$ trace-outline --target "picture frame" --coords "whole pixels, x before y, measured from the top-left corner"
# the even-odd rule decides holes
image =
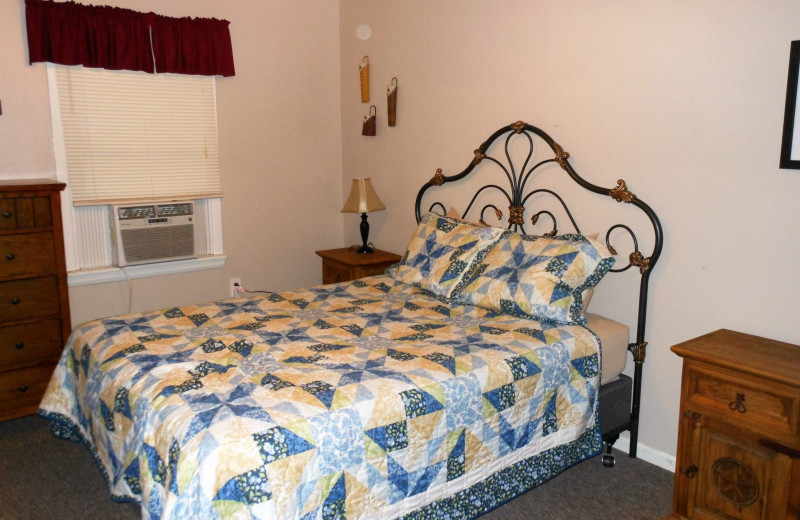
[[[780,169],[800,169],[800,118],[797,113],[798,103],[798,79],[800,75],[800,40],[791,42],[784,120],[780,159]]]

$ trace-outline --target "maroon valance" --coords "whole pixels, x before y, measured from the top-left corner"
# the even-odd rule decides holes
[[[43,62],[108,69],[180,74],[233,76],[235,72],[228,21],[209,18],[173,18],[151,13],[143,13],[124,8],[84,5],[73,2],[56,2],[49,0],[26,0],[26,18],[30,63]]]

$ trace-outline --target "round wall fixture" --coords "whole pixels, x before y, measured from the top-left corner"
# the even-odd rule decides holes
[[[359,38],[363,40],[369,39],[372,33],[372,30],[370,26],[366,24],[361,24],[356,28],[356,33]]]

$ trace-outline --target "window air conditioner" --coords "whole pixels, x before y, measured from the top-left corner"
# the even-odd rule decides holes
[[[114,256],[118,266],[126,266],[191,258],[196,257],[194,209],[194,201],[162,204],[145,204],[129,206],[113,206]]]

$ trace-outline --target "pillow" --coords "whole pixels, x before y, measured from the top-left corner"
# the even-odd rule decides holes
[[[459,212],[455,208],[451,206],[446,213],[446,217],[452,218],[461,222],[464,222],[478,226],[485,227],[489,227],[489,225],[482,221],[472,222],[465,219],[461,217]]]
[[[485,254],[489,247],[504,233],[500,229],[480,226],[444,216],[428,213],[421,220],[410,242],[407,250],[397,266],[388,272],[396,280],[418,286],[440,296],[449,297],[473,261]]]
[[[595,286],[614,263],[614,258],[605,246],[596,240],[579,235],[564,235],[556,237],[529,236],[507,231],[490,251],[477,261],[452,293],[452,297],[461,302],[501,312],[560,323],[586,325],[583,313],[583,292]]]

